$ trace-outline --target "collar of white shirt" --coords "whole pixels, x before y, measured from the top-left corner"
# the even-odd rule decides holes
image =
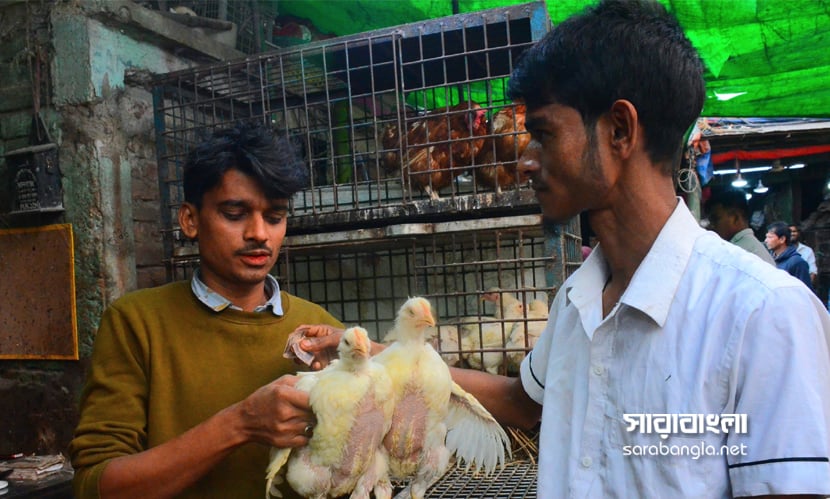
[[[635,272],[620,300],[622,304],[640,310],[661,327],[665,324],[669,310],[683,274],[689,262],[694,246],[694,240],[704,232],[692,215],[680,197],[677,206],[658,235],[651,248]],[[601,290],[609,276],[608,265],[600,243],[566,285],[566,296],[579,310],[583,310],[597,298],[597,290]],[[592,330],[586,327],[586,332]]]
[[[192,291],[199,301],[215,312],[220,312],[228,308],[235,310],[242,310],[242,309],[220,294],[208,287],[201,279],[200,274],[200,269],[195,269],[191,283]],[[277,280],[268,273],[265,283],[265,292],[270,297],[265,304],[256,307],[255,312],[260,312],[265,311],[270,307],[274,315],[280,316],[284,315],[281,302],[280,288]]]

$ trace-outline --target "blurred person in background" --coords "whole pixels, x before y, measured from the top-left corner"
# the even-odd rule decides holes
[[[714,231],[723,239],[757,256],[771,265],[776,265],[768,250],[762,242],[756,238],[748,223],[749,215],[749,207],[744,191],[730,189],[713,192],[712,196],[705,202],[705,209],[709,223],[709,229]]]
[[[790,228],[785,222],[780,221],[771,223],[768,227],[765,242],[770,251],[775,261],[776,266],[802,281],[809,289],[813,289],[809,271],[809,267],[807,263],[796,250],[796,246],[792,242]]]
[[[807,263],[813,288],[815,289],[818,269],[817,268],[816,258],[813,249],[801,242],[801,231],[799,225],[792,224],[788,227],[790,228],[792,244],[796,246],[797,251]]]

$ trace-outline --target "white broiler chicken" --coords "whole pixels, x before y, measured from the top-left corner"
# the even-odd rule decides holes
[[[442,326],[431,327],[427,328],[425,336],[430,345],[438,351],[445,363],[449,366],[456,366],[461,362],[460,345],[463,340],[460,335],[464,333],[456,325],[440,325]]]
[[[449,369],[440,356],[425,340],[426,329],[436,326],[430,302],[422,297],[413,297],[406,301],[398,312],[393,330],[387,336],[394,340],[384,351],[374,357],[376,361],[385,366],[392,381],[395,394],[395,408],[390,429],[383,441],[388,457],[390,478],[409,482],[409,494],[412,499],[421,499],[430,485],[444,473],[453,453],[470,467],[481,468],[487,473],[504,464],[505,450],[510,453],[510,443],[504,430],[477,400],[452,381]]]
[[[365,328],[353,327],[344,331],[337,349],[340,358],[319,372],[302,373],[295,387],[309,393],[310,405],[317,420],[313,435],[306,446],[292,450],[288,448],[272,450],[270,463],[266,472],[266,499],[270,494],[281,495],[272,485],[280,469],[287,463],[286,480],[293,489],[305,497],[322,499],[349,494],[351,498],[368,499],[373,490],[377,499],[390,498],[392,490],[387,475],[387,463],[382,441],[390,427],[394,405],[392,383],[384,368],[370,357],[371,343]]]
[[[462,338],[462,355],[470,367],[477,369],[483,369],[490,373],[497,374],[500,367],[505,362],[505,348],[509,344],[511,333],[516,323],[514,321],[524,319],[524,304],[509,293],[500,293],[497,288],[491,288],[489,292],[482,296],[482,300],[496,302],[496,308],[493,318],[482,318],[481,324],[470,324],[463,326],[464,334]]]
[[[549,313],[549,309],[547,304],[544,300],[535,299],[528,304],[527,321],[519,321],[514,323],[508,345],[509,351],[507,355],[507,367],[509,373],[518,373],[520,365],[526,354],[526,352],[533,348],[546,325]]]

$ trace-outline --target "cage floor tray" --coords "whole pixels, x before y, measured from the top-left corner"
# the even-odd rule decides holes
[[[486,477],[479,473],[466,472],[464,467],[453,466],[434,484],[429,489],[425,497],[429,499],[446,498],[480,498],[501,499],[536,498],[537,468],[536,463],[527,461],[509,463],[490,476]]]

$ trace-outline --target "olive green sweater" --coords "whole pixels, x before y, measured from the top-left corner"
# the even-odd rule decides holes
[[[170,440],[225,408],[243,399],[260,387],[283,375],[297,372],[297,364],[282,356],[288,334],[301,324],[324,323],[342,327],[341,323],[319,306],[283,292],[281,296],[285,316],[279,317],[270,312],[252,313],[227,309],[219,313],[210,310],[195,297],[187,280],[127,294],[110,306],[103,316],[96,338],[86,385],[82,394],[80,420],[70,447],[70,456],[76,473],[74,483],[76,498],[98,498],[98,480],[109,459],[136,453]],[[237,449],[181,497],[196,498],[261,498],[265,496],[265,470],[269,460],[269,447],[258,444],[246,444]]]

